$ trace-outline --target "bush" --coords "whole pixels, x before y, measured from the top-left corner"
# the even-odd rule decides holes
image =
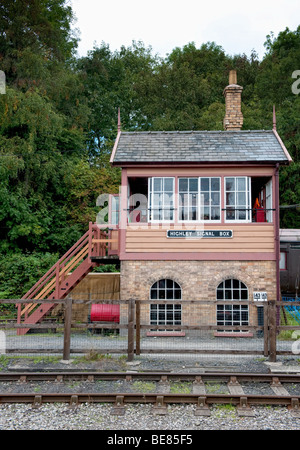
[[[43,254],[36,253],[28,254],[15,253],[11,254],[0,254],[0,299],[17,299],[22,297],[48,270],[59,258],[58,254],[47,253]]]

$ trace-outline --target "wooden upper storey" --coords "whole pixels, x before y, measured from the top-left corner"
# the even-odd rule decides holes
[[[119,254],[120,259],[151,260],[193,259],[200,260],[268,259],[276,260],[276,231],[278,227],[278,175],[277,167],[271,166],[233,166],[177,167],[130,167],[122,169],[122,184],[119,196],[110,196],[109,221],[108,227],[115,229],[114,238],[118,235],[118,243],[113,244],[114,251]]]

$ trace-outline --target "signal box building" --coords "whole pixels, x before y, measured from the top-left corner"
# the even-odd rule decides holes
[[[110,210],[110,225],[114,237],[118,236],[118,244],[110,248],[120,259],[120,299],[130,299],[151,300],[143,310],[143,320],[152,325],[177,325],[205,323],[205,316],[189,313],[189,306],[184,306],[184,300],[198,300],[207,301],[224,300],[224,305],[212,303],[211,311],[216,325],[257,325],[257,314],[251,306],[256,299],[280,300],[279,239],[279,166],[291,163],[291,158],[277,132],[275,119],[271,130],[242,131],[243,117],[241,109],[241,99],[242,87],[237,84],[236,73],[231,70],[228,85],[224,90],[226,109],[224,120],[224,131],[126,132],[119,130],[111,158],[111,164],[122,169],[122,184],[119,197],[111,197]],[[230,306],[230,300],[241,301],[241,306]],[[156,300],[168,300],[162,304],[156,304]]]

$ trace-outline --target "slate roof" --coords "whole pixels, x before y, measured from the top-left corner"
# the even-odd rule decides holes
[[[251,131],[212,131],[138,132],[120,132],[112,154],[111,162],[116,165],[144,163],[205,163],[210,162],[215,163],[244,162],[257,163],[278,162],[284,165],[292,160],[289,155],[276,131],[270,130]]]

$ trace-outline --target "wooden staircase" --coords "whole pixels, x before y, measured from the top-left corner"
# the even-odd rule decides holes
[[[29,299],[40,300],[45,299],[50,300],[54,299],[57,300],[65,298],[70,292],[98,263],[91,260],[92,258],[103,257],[107,257],[109,250],[109,244],[113,241],[108,238],[108,234],[100,229],[97,224],[89,223],[89,229],[49,270],[21,299]],[[37,324],[55,305],[55,303],[36,303],[18,304],[18,324]],[[25,335],[30,329],[25,327],[23,328],[18,328],[17,335]]]

